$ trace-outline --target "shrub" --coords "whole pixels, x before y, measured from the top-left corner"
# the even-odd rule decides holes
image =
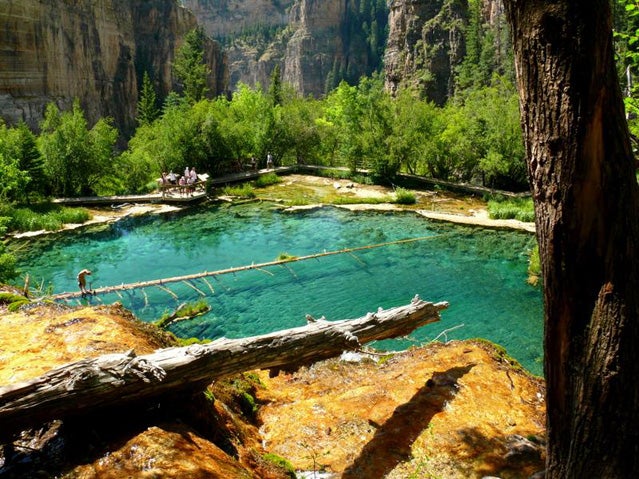
[[[417,200],[416,201],[416,196],[414,192],[405,189],[400,187],[396,189],[395,194],[396,192],[396,198],[395,202],[398,204],[402,204],[406,205],[411,204],[415,204]]]
[[[280,183],[282,180],[276,173],[272,172],[259,176],[257,180],[255,180],[255,186],[260,188]]]

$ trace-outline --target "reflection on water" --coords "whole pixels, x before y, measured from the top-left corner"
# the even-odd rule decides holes
[[[22,254],[20,266],[36,280],[49,284],[55,292],[76,291],[75,274],[85,266],[93,271],[93,287],[135,282],[273,261],[282,253],[299,256],[429,235],[427,240],[389,246],[238,273],[171,285],[179,300],[158,287],[99,298],[105,302],[121,301],[144,320],[153,320],[187,300],[197,300],[203,292],[212,309],[209,314],[171,327],[179,336],[207,338],[249,336],[304,325],[306,313],[331,320],[359,317],[367,312],[408,303],[415,294],[428,301],[448,301],[451,307],[442,313],[442,321],[417,330],[410,338],[376,343],[377,348],[402,349],[437,337],[444,330],[461,326],[441,336],[439,340],[483,337],[503,346],[528,369],[537,374],[542,374],[542,303],[540,291],[526,285],[527,253],[534,243],[533,235],[432,222],[412,213],[347,212],[333,207],[289,214],[263,206],[247,205],[227,207],[205,207],[182,214],[124,220],[114,225],[81,234],[71,233],[35,240]]]

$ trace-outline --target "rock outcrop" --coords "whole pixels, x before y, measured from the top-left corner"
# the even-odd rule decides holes
[[[387,89],[393,93],[404,85],[415,85],[424,96],[442,106],[453,91],[453,73],[456,66],[461,63],[465,54],[464,33],[467,16],[468,5],[466,0],[396,0],[391,2],[389,21],[389,35],[385,57],[385,81]]]
[[[386,41],[385,30],[388,18],[386,2],[377,0],[301,0],[287,1],[241,0],[218,2],[215,6],[205,0],[184,0],[184,5],[192,10],[207,33],[223,43],[229,66],[229,85],[232,90],[239,82],[253,86],[259,84],[267,89],[274,66],[280,64],[282,80],[294,86],[297,91],[304,95],[320,96],[338,84],[343,78],[355,84],[362,75],[368,75],[380,67],[383,49]]]
[[[174,0],[106,0],[97,2],[58,0],[43,2],[36,0],[3,0],[0,15],[0,109],[3,119],[9,123],[25,120],[31,127],[37,127],[47,104],[52,102],[65,109],[70,106],[75,98],[79,99],[89,122],[93,123],[101,117],[112,117],[116,125],[126,134],[134,128],[138,89],[144,71],[148,71],[155,84],[159,97],[164,96],[173,86],[171,63],[184,35],[197,25],[195,17]],[[210,42],[205,51],[211,70],[209,85],[211,92],[218,93],[225,89],[225,66],[222,54],[217,44]]]

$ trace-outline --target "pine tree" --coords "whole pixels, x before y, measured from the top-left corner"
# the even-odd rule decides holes
[[[195,103],[203,99],[208,91],[207,84],[207,78],[210,73],[210,69],[206,64],[204,58],[204,53],[205,35],[203,29],[199,27],[187,33],[184,44],[178,51],[173,67],[175,75],[181,83],[184,95],[190,103]]]
[[[157,106],[157,96],[153,85],[147,72],[145,72],[143,77],[142,86],[139,97],[137,107],[137,121],[139,125],[147,125],[152,123],[159,115],[159,110]]]

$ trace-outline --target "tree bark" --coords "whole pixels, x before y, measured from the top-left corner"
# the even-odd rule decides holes
[[[64,365],[30,381],[0,388],[0,441],[6,440],[19,431],[51,420],[86,415],[106,408],[123,407],[187,389],[202,387],[219,378],[240,372],[257,369],[290,369],[341,354],[345,350],[353,350],[370,341],[406,336],[419,327],[440,320],[439,311],[448,307],[447,303],[429,303],[415,298],[410,304],[369,314],[362,318],[332,322],[310,318],[307,326],[285,330],[265,335],[241,339],[220,339],[207,344],[197,344],[186,347],[164,349],[139,357],[132,351],[121,354],[111,354]]]
[[[547,419],[548,441],[547,478],[618,478],[639,477],[639,355],[638,247],[639,231],[639,193],[620,89],[615,71],[609,0],[505,0],[506,13],[512,28],[521,111],[529,174],[536,212],[536,225],[542,263],[545,309],[545,375],[547,383]]]

